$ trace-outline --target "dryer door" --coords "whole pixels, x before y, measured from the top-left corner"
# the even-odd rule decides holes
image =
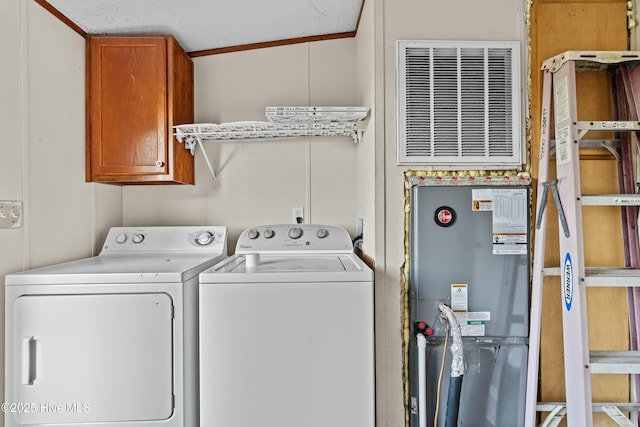
[[[160,420],[169,418],[173,412],[172,367],[173,310],[171,297],[163,293],[143,294],[24,295],[14,301],[13,340],[14,401],[32,406],[22,408],[13,415],[19,424],[49,424]]]

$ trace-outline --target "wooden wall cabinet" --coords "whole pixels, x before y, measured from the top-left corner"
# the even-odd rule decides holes
[[[88,36],[87,41],[87,106],[86,181],[119,184],[194,184],[194,160],[192,154],[173,137],[173,125],[193,123],[194,115],[193,62],[171,35],[155,36]]]

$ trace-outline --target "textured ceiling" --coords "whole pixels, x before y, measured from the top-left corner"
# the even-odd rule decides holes
[[[48,4],[87,34],[172,34],[187,52],[194,52],[294,39],[351,33],[356,31],[363,0],[178,0],[45,0]]]

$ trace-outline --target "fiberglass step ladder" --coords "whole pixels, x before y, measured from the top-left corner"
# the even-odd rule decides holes
[[[637,414],[640,407],[639,403],[593,403],[591,393],[591,374],[632,374],[632,384],[640,378],[640,351],[589,351],[585,286],[624,287],[628,289],[631,318],[640,317],[633,315],[634,295],[640,302],[640,264],[637,227],[637,207],[640,203],[640,195],[636,194],[631,148],[632,134],[640,135],[640,122],[637,114],[640,110],[640,66],[640,52],[585,52],[569,51],[545,61],[542,68],[544,74],[540,140],[540,160],[537,191],[537,217],[535,234],[531,304],[531,323],[525,416],[525,426],[532,427],[536,424],[536,412],[550,412],[541,425],[556,427],[566,415],[568,427],[592,427],[594,411],[606,412],[617,425],[630,427],[636,425],[623,412]],[[562,292],[566,403],[537,403],[542,293],[544,276],[560,276]],[[582,206],[621,206],[626,268],[585,268],[582,216]],[[583,122],[577,120],[576,83],[576,71],[609,70],[613,94],[615,121]],[[618,160],[620,194],[606,195],[581,195],[579,147],[600,146],[608,149]],[[551,191],[559,216],[560,268],[544,268],[546,236],[545,199]],[[588,140],[582,138],[590,131],[616,132],[616,140]],[[549,180],[549,167],[551,152],[555,148],[557,179]],[[550,132],[552,106],[555,113],[555,147],[551,145]],[[635,319],[630,324],[632,336],[632,349],[637,350]]]

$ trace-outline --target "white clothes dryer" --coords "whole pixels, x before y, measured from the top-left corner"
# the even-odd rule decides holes
[[[182,227],[116,227],[111,229],[98,256],[7,275],[5,279],[5,405],[5,427],[36,425],[50,427],[89,425],[96,427],[194,427],[198,425],[197,344],[198,274],[227,256],[227,227]]]
[[[303,224],[259,226],[246,229],[239,238],[235,254],[200,274],[200,419],[203,426],[259,427],[373,427],[375,423],[374,376],[374,295],[372,270],[355,255],[349,234],[341,227]]]

